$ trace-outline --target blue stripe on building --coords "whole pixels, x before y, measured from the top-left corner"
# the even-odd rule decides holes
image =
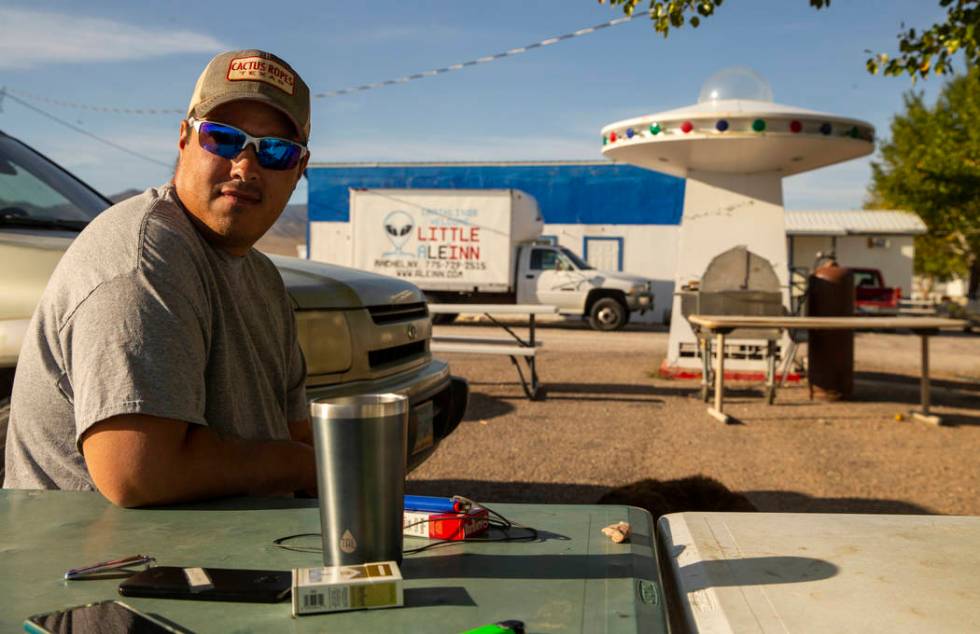
[[[310,221],[347,221],[349,217],[349,188],[514,189],[525,191],[536,198],[546,223],[557,224],[587,224],[678,225],[682,216],[685,180],[634,166],[609,163],[502,164],[471,164],[319,165],[308,168],[308,216]]]

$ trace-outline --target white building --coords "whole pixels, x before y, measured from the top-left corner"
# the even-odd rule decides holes
[[[834,253],[840,265],[855,268],[874,268],[880,270],[887,286],[901,288],[903,297],[911,297],[914,273],[914,236],[926,233],[927,227],[915,213],[887,210],[821,211],[787,211],[785,217],[790,268],[801,272],[810,270],[818,254]]]
[[[308,238],[309,258],[335,262],[335,240],[350,240],[348,188],[518,188],[536,197],[545,220],[543,237],[567,247],[598,268],[644,275],[655,280],[656,309],[635,321],[663,322],[668,318],[676,273],[685,180],[628,165],[599,161],[529,161],[525,162],[314,164],[307,170],[310,181]],[[793,267],[810,268],[818,251],[831,251],[835,246],[842,265],[881,268],[886,282],[908,290],[911,286],[913,254],[912,239],[926,229],[917,216],[906,212],[850,211],[786,211],[785,216],[789,261]],[[344,242],[342,252],[350,247]]]

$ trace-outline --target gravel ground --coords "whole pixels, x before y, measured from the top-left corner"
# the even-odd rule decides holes
[[[844,403],[809,401],[806,386],[784,387],[773,406],[765,405],[759,385],[726,383],[726,410],[745,424],[724,426],[709,417],[696,394],[697,382],[659,379],[655,373],[666,352],[667,331],[637,325],[617,333],[597,333],[569,323],[538,328],[544,345],[537,363],[548,397],[535,403],[524,398],[511,363],[506,357],[446,354],[454,373],[470,380],[471,400],[461,426],[426,463],[411,474],[408,491],[423,494],[460,494],[486,501],[592,503],[611,488],[648,478],[667,480],[703,474],[746,496],[762,511],[980,514],[980,336],[957,333],[933,337],[931,347],[934,410],[947,423],[940,428],[912,420],[906,414],[918,403],[919,338],[911,334],[857,334],[855,400]],[[476,323],[436,327],[439,333],[500,335],[500,331]]]

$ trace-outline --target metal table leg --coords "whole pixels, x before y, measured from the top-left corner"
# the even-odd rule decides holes
[[[710,398],[711,372],[711,367],[712,363],[711,356],[710,336],[706,337],[698,333],[698,342],[702,373],[701,375],[700,394],[702,401],[708,403]]]
[[[732,422],[732,418],[723,413],[724,351],[726,330],[720,330],[716,332],[716,345],[717,349],[716,354],[714,407],[709,407],[707,411],[714,418],[726,424]]]
[[[776,351],[778,350],[775,341],[767,341],[766,362],[766,392],[767,404],[773,404],[775,399],[776,389],[775,381],[776,365]]]
[[[781,377],[777,387],[782,388],[784,386],[792,364],[795,359],[797,348],[797,342],[794,336],[791,335],[790,342],[783,365],[781,373]]]
[[[544,391],[541,387],[536,370],[536,356],[523,356],[524,360],[528,368],[528,379],[524,377],[519,361],[516,357],[510,356],[511,360],[517,370],[523,390],[530,400],[536,400],[544,396]],[[523,339],[507,325],[498,321],[489,313],[483,314],[494,324],[500,327],[513,337],[520,346],[534,349],[536,345],[536,317],[534,313],[529,313],[529,329],[527,342]]]
[[[924,331],[920,331],[921,347],[921,380],[920,384],[921,394],[921,411],[913,411],[911,414],[915,419],[935,425],[941,425],[941,417],[930,414],[931,397],[930,392],[929,365],[929,343],[928,338],[932,332]]]
[[[534,361],[534,357],[524,357],[525,362],[528,366],[529,374],[528,378],[525,378],[518,360],[515,356],[509,356],[517,371],[524,392],[529,400],[538,400],[543,394],[536,371],[536,367]]]

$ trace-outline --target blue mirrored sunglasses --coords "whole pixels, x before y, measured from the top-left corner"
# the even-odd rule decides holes
[[[187,122],[197,131],[201,147],[213,154],[229,160],[234,158],[251,144],[254,148],[260,165],[264,168],[274,170],[286,170],[294,168],[308,152],[307,148],[298,142],[278,137],[254,137],[239,129],[226,124],[200,120],[190,117]]]

